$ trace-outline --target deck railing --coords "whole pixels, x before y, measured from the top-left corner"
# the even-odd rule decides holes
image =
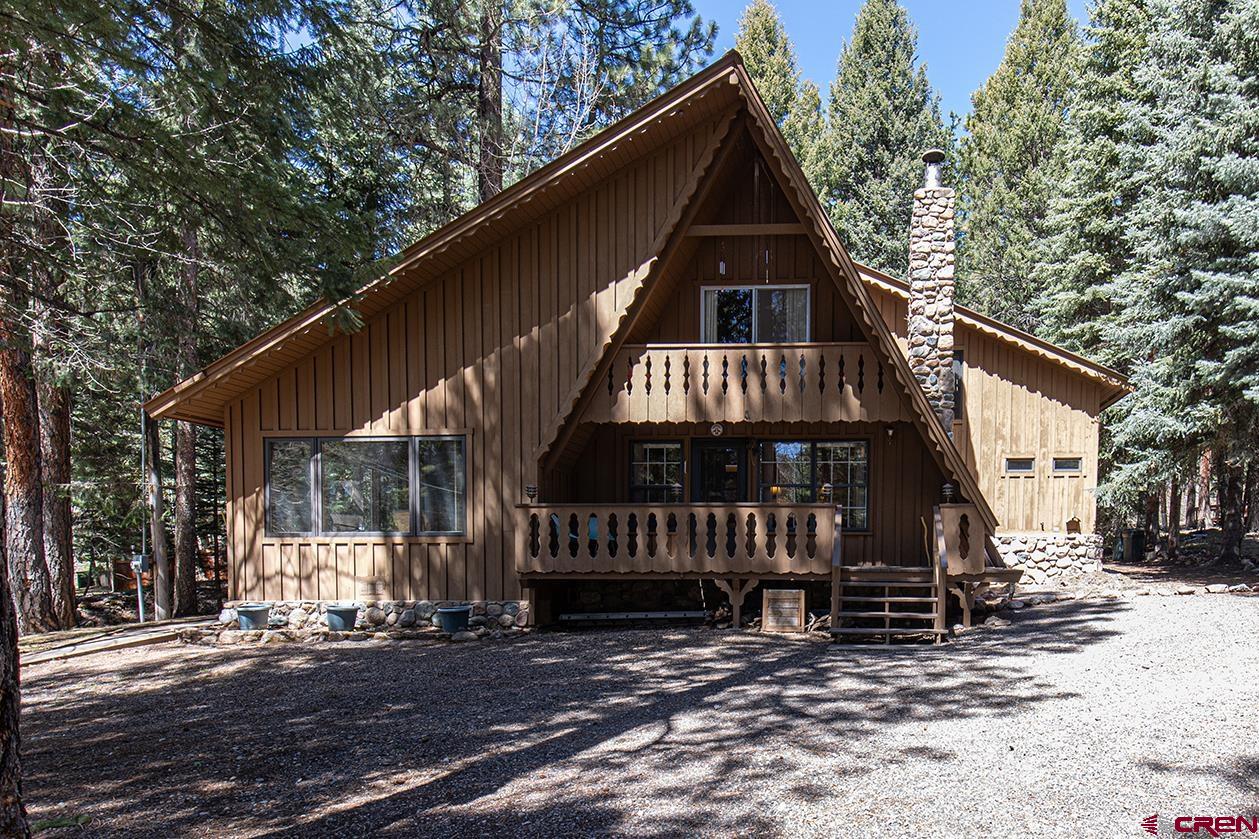
[[[713,345],[648,344],[622,346],[585,417],[594,422],[895,421],[908,418],[891,376],[866,342],[837,343]]]
[[[743,504],[717,505],[657,504],[617,504],[609,505],[523,505],[516,508],[516,570],[520,573],[679,573],[730,574],[830,574],[836,529],[834,507],[826,504]]]

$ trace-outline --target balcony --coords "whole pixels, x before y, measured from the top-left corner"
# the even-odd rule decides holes
[[[704,345],[649,344],[624,346],[618,353],[607,378],[589,406],[584,419],[591,422],[639,423],[646,422],[895,422],[909,419],[897,389],[867,342],[840,343]]]
[[[523,505],[516,508],[516,571],[523,575],[600,573],[717,575],[724,574],[829,576],[838,528],[835,508],[828,504],[740,504],[718,505],[667,504]]]

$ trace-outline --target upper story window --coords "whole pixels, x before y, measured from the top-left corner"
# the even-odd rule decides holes
[[[752,343],[782,343],[805,342],[809,340],[810,304],[810,290],[808,285],[780,285],[775,286],[723,287],[706,287],[702,289],[702,310],[701,341],[705,343],[739,344]]]
[[[269,536],[329,534],[458,535],[466,533],[466,440],[462,437],[423,437],[312,439],[268,439],[266,449],[266,531]]]

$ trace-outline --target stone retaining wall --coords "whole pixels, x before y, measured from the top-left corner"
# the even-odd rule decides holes
[[[392,601],[356,601],[359,610],[355,629],[359,631],[383,631],[427,628],[437,625],[436,614],[438,607],[462,605],[472,605],[469,629],[503,630],[524,627],[529,623],[530,601],[422,601],[396,600]],[[267,601],[271,606],[269,625],[271,629],[314,630],[327,628],[326,613],[329,601],[294,600],[290,601]],[[239,628],[233,603],[229,603],[220,614],[218,622],[222,630]],[[348,605],[353,601],[336,601]]]
[[[1103,538],[1097,534],[1075,534],[1031,532],[998,534],[994,540],[1007,566],[1025,569],[1022,584],[1038,584],[1068,576],[1102,570]]]

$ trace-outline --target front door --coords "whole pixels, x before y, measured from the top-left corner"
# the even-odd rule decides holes
[[[697,503],[714,504],[747,502],[746,444],[740,440],[707,440],[693,443],[694,479],[692,483],[692,500]]]

